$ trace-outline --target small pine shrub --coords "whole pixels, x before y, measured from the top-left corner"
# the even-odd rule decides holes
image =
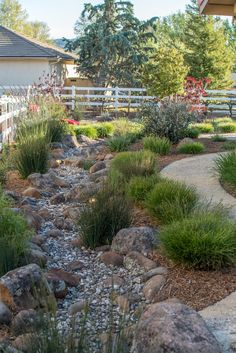
[[[171,147],[171,143],[170,140],[164,137],[162,138],[155,137],[153,136],[148,136],[150,137],[145,137],[143,140],[144,149],[149,150],[154,153],[156,153],[160,155],[167,155],[170,151]]]
[[[228,123],[223,122],[218,124],[217,125],[217,129],[216,127],[217,131],[218,131],[222,133],[231,133],[236,131],[236,123],[232,122],[226,122]]]
[[[136,152],[123,152],[119,154],[112,160],[111,165],[111,170],[110,168],[111,173],[117,174],[124,182],[128,182],[133,176],[150,176],[156,172],[156,163],[155,156],[152,152],[148,151],[140,151]]]
[[[199,130],[201,134],[202,133],[212,133],[214,132],[214,128],[212,124],[210,123],[194,123],[196,124],[192,124],[191,123],[190,128],[194,128]]]
[[[236,148],[236,141],[229,141],[225,143],[224,142],[223,149],[228,151],[233,150],[235,150]]]
[[[95,127],[97,131],[97,136],[100,138],[105,138],[113,135],[114,131],[114,126],[110,123],[102,123],[95,126]]]
[[[198,128],[190,127],[186,130],[186,132],[185,136],[191,138],[198,138],[200,134],[200,132]]]
[[[150,176],[140,176],[132,177],[127,185],[126,190],[126,194],[128,198],[135,202],[137,202],[144,201],[147,195],[155,186],[161,179],[159,175],[158,174],[154,174]]]
[[[189,142],[191,143],[186,143],[181,145],[177,148],[177,152],[179,153],[188,154],[199,154],[203,152],[205,148],[203,144],[199,142]]]
[[[236,225],[218,212],[209,211],[207,212],[199,212],[190,216],[192,217],[180,220],[165,227],[161,230],[161,242],[166,256],[176,263],[197,269],[204,270],[219,270],[226,267],[235,265],[236,259]]]
[[[148,211],[162,223],[167,224],[172,222],[183,218],[190,214],[196,206],[198,202],[199,198],[194,188],[186,186],[185,184],[179,182],[167,180],[163,180],[157,184],[151,192],[147,195],[145,203]]]
[[[96,139],[98,136],[97,130],[95,126],[86,125],[82,126],[83,125],[79,126],[76,130],[77,136],[82,135],[88,136],[87,137],[92,139]]]
[[[216,162],[215,168],[219,176],[220,180],[231,184],[236,187],[236,172],[235,174],[236,168],[236,150],[233,151],[223,155],[221,155],[217,158],[215,164]]]
[[[115,136],[107,141],[107,145],[109,148],[111,152],[122,152],[127,150],[131,143],[129,135],[123,135],[119,136]]]
[[[114,189],[109,187],[105,188],[95,196],[95,200],[87,208],[82,211],[79,221],[79,225],[81,232],[83,244],[92,249],[101,245],[110,244],[113,238],[121,228],[129,227],[131,223],[130,204],[124,197],[124,196],[114,191]]]
[[[211,139],[213,142],[225,142],[227,139],[223,136],[217,134],[217,135],[212,136]]]

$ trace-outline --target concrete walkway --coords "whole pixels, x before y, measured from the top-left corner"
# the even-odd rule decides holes
[[[161,174],[167,178],[184,182],[188,185],[195,187],[202,200],[211,201],[217,204],[220,202],[225,206],[230,208],[230,213],[233,218],[236,218],[236,199],[227,193],[220,185],[216,172],[214,170],[215,160],[220,154],[208,154],[189,158],[188,158],[172,163],[162,170]],[[222,353],[232,353],[236,352],[236,291],[229,296],[216,304],[208,307],[200,312],[200,314],[204,319],[212,332],[220,343],[222,347]]]
[[[230,208],[230,213],[233,218],[236,218],[236,199],[226,192],[222,187],[219,182],[218,177],[214,169],[215,165],[215,161],[219,154],[214,154],[199,155],[194,157],[191,157],[177,161],[171,164],[166,167],[161,171],[161,175],[170,179],[181,181],[186,183],[187,185],[194,186],[199,194],[202,200],[211,201],[216,204],[222,203],[225,206]]]

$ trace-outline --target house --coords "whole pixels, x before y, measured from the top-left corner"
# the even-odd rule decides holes
[[[36,40],[27,37],[2,26],[0,26],[0,86],[12,86],[19,85],[23,86],[30,85],[38,81],[40,77],[44,76],[53,72],[56,72],[59,81],[67,70],[67,65],[74,65],[77,57],[74,54],[65,52],[61,49],[46,43],[42,43]]]
[[[201,15],[202,14],[212,15],[227,16],[232,16],[235,20],[236,16],[236,1],[234,0],[198,0]]]

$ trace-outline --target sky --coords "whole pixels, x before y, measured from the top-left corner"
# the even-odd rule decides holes
[[[52,38],[59,38],[63,37],[70,38],[74,36],[73,28],[76,21],[78,19],[83,8],[83,4],[87,2],[94,4],[94,5],[101,2],[101,0],[86,0],[88,1],[79,0],[20,0],[22,7],[26,9],[29,15],[29,20],[38,20],[46,22],[49,26],[51,30],[51,34]],[[189,0],[133,0],[135,15],[142,20],[156,16],[165,16],[173,13],[179,10],[184,10],[187,3],[189,3]]]

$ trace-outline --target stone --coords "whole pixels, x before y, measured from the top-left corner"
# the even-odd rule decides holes
[[[12,313],[8,307],[4,302],[0,301],[0,326],[3,325],[9,325],[11,322],[13,317]]]
[[[76,137],[77,136],[75,136],[68,134],[63,137],[62,144],[69,148],[78,148],[80,146]]]
[[[155,237],[156,231],[149,227],[135,227],[131,228],[121,229],[113,239],[111,249],[123,255],[125,255],[132,251],[136,251],[146,255],[151,251],[152,251],[156,243],[156,235]]]
[[[60,142],[52,142],[50,143],[50,147],[53,151],[53,149],[62,149],[63,148],[63,144]]]
[[[137,265],[142,269],[145,271],[149,271],[157,267],[157,263],[149,259],[142,254],[138,252],[134,251],[132,251],[125,256],[124,261],[124,265],[126,269],[131,270],[137,267]]]
[[[50,151],[51,158],[55,159],[56,160],[61,160],[65,158],[64,151],[63,149],[59,148],[55,149],[54,149]]]
[[[75,238],[71,240],[71,244],[73,247],[80,248],[83,246],[83,242],[81,238],[77,237],[79,238]]]
[[[32,173],[34,174],[30,174],[27,179],[33,187],[40,188],[44,185],[44,179],[42,174],[38,173]]]
[[[90,144],[94,142],[94,140],[93,140],[88,137],[84,135],[79,135],[78,138],[79,142],[82,143],[86,144]]]
[[[90,198],[94,197],[94,194],[95,196],[99,189],[99,188],[97,184],[92,182],[87,181],[82,183],[81,183],[72,188],[70,192],[67,195],[67,199],[82,202],[88,202]]]
[[[2,301],[11,308],[24,310],[25,309],[33,309],[39,307],[45,303],[45,298],[50,297],[51,291],[48,283],[43,273],[38,265],[34,264],[31,264],[26,266],[21,267],[9,272],[0,278],[0,300]]]
[[[204,321],[198,313],[192,309],[182,304],[176,303],[169,303],[163,302],[150,305],[142,315],[135,331],[135,335],[131,352],[150,353],[220,353],[221,351],[218,343],[213,335],[209,330]]]
[[[50,163],[50,168],[51,168],[55,169],[59,167],[61,163],[61,160],[57,159],[59,160],[53,159],[51,159],[49,163]]]
[[[109,245],[104,245],[102,246],[97,247],[96,246],[95,251],[100,252],[106,252],[111,250],[111,246]]]
[[[104,252],[100,257],[100,260],[106,264],[107,265],[109,265],[117,267],[122,267],[123,265],[123,258],[122,256],[118,254],[113,251],[106,251],[108,252]]]
[[[75,221],[79,219],[81,213],[80,208],[76,207],[73,207],[69,206],[64,209],[63,213],[66,218],[69,218]]]
[[[39,216],[43,218],[43,219],[47,221],[52,220],[53,217],[52,216],[50,212],[47,208],[43,208],[38,211]]]
[[[157,275],[167,275],[168,271],[167,268],[163,267],[157,267],[145,273],[142,277],[142,282],[146,282],[147,281],[151,278]]]
[[[104,160],[110,160],[114,158],[115,157],[111,154],[106,154],[104,158]]]
[[[84,300],[82,300],[78,302],[73,304],[70,306],[68,311],[69,315],[73,316],[82,311],[87,307],[87,302]]]
[[[23,310],[18,313],[14,318],[11,325],[11,330],[15,336],[18,336],[27,333],[31,332],[35,329],[37,328],[37,323],[38,325],[37,318],[37,313],[34,309],[30,309],[28,310]]]
[[[192,143],[195,141],[191,138],[185,137],[187,138],[182,139],[179,143],[178,142],[177,149],[182,146],[188,143]]]
[[[24,208],[22,211],[23,214],[30,228],[32,228],[36,230],[37,231],[39,231],[41,227],[43,220],[44,219],[40,216],[34,211],[29,210]]]
[[[161,275],[156,275],[147,281],[143,289],[143,292],[146,299],[147,300],[150,302],[155,302],[157,296],[162,287],[165,283],[165,277]]]
[[[129,304],[130,306],[129,300],[127,296],[128,295],[120,295],[116,297],[115,301],[119,307],[122,312],[124,313],[129,312]]]
[[[89,176],[91,181],[93,181],[97,183],[97,181],[102,179],[106,178],[108,173],[108,169],[103,169],[99,171],[98,171],[95,173],[90,174],[90,176]]]
[[[19,336],[14,340],[12,344],[14,348],[15,348],[21,351],[26,352],[27,352],[32,345],[32,339],[36,339],[35,338],[31,333],[27,333]]]
[[[76,261],[77,260],[70,262],[67,266],[68,271],[75,271],[80,270],[84,268],[84,264],[80,261],[78,260]]]
[[[57,268],[53,268],[48,271],[46,276],[50,275],[52,276],[53,274],[54,278],[56,278],[63,281],[70,287],[77,287],[80,282],[80,277],[77,275],[73,275],[75,274],[66,271],[62,269]]]
[[[120,287],[124,284],[124,282],[123,278],[122,278],[117,275],[113,275],[113,276],[107,278],[104,282],[105,283],[103,283],[105,287],[112,287],[113,285],[114,289],[116,289]]]
[[[41,197],[40,191],[36,188],[32,187],[31,187],[27,188],[27,189],[23,191],[22,195],[28,197],[30,197],[38,199]]]
[[[62,203],[66,202],[65,201],[65,197],[64,193],[60,193],[53,195],[50,199],[50,203],[54,205]]]
[[[48,282],[52,291],[57,299],[64,299],[68,292],[68,289],[66,284],[65,281],[59,278],[58,277],[58,276],[52,273],[46,273],[46,275],[45,275]]]
[[[47,263],[48,258],[47,257],[47,256],[43,251],[35,249],[30,249],[26,255],[26,262],[29,264],[36,264],[40,266],[41,267],[45,267]]]
[[[65,178],[62,178],[57,176],[53,174],[52,173],[52,178],[51,176],[52,182],[54,187],[61,188],[68,188],[70,185]]]
[[[31,238],[31,242],[34,244],[35,244],[40,247],[44,244],[45,238],[43,236],[39,235],[35,235],[35,236]]]
[[[63,236],[63,232],[61,230],[57,229],[52,229],[48,231],[47,231],[46,235],[47,237],[58,238]]]
[[[106,168],[106,164],[102,161],[99,161],[97,162],[91,167],[89,171],[91,175],[92,174],[102,170]]]

